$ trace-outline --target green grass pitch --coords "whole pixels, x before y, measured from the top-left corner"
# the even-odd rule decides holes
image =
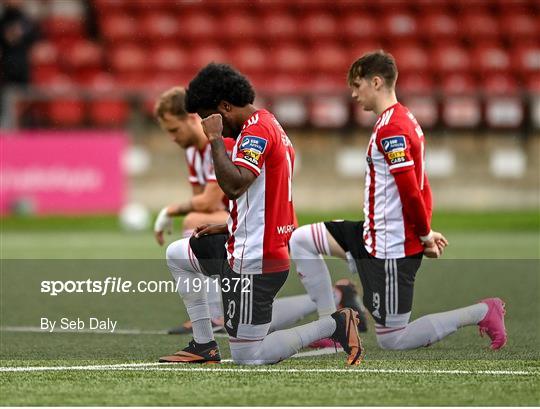
[[[177,294],[114,294],[109,296],[70,294],[53,297],[40,293],[40,281],[46,279],[75,280],[119,275],[134,280],[169,280],[169,274],[162,257],[164,250],[155,245],[150,233],[128,234],[118,231],[114,218],[60,219],[4,219],[1,228],[0,405],[252,405],[461,405],[540,405],[540,365],[539,300],[540,289],[538,215],[532,212],[477,214],[437,213],[433,227],[445,233],[451,243],[443,260],[426,260],[417,277],[412,319],[428,313],[460,307],[490,295],[501,296],[507,303],[508,346],[495,353],[487,348],[488,340],[478,336],[477,328],[469,327],[428,348],[402,352],[383,351],[377,347],[372,327],[363,338],[367,352],[365,361],[358,368],[346,368],[344,353],[294,358],[272,366],[258,367],[237,366],[229,362],[211,366],[173,366],[155,365],[157,357],[174,351],[186,343],[189,338],[159,334],[164,330],[183,321],[186,315]],[[110,317],[118,321],[117,333],[58,333],[36,332],[41,316],[54,319],[62,317]],[[292,272],[279,296],[303,293],[299,278]],[[355,218],[354,214],[302,214],[300,224],[332,218]],[[334,279],[350,276],[344,263],[334,260],[330,265]],[[226,338],[218,338],[223,358],[230,359]]]

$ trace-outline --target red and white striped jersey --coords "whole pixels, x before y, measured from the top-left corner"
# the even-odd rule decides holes
[[[422,252],[423,247],[419,237],[429,233],[431,214],[431,192],[425,170],[424,135],[417,121],[407,108],[398,103],[383,111],[377,120],[367,148],[367,160],[364,207],[364,244],[368,252],[375,257],[383,259],[400,258]],[[411,204],[403,201],[403,192],[411,189],[419,192],[420,202],[425,204],[425,212],[418,212],[410,208]],[[407,179],[400,178],[398,174],[413,170],[414,176]]]
[[[200,150],[193,146],[188,147],[185,151],[186,160],[188,167],[189,174],[188,179],[192,185],[197,185],[204,186],[209,182],[216,182],[216,175],[215,175],[210,142],[208,141],[202,150]],[[231,155],[235,144],[235,140],[231,138],[224,138],[224,143],[228,154]]]
[[[292,199],[292,177],[295,155],[293,147],[288,137],[274,116],[266,110],[257,110],[244,124],[233,151],[232,159],[234,164],[248,169],[258,177],[238,199],[230,201],[228,228],[230,236],[226,245],[229,263],[235,272],[241,274],[263,274],[281,272],[289,269],[288,243],[295,226],[295,217]]]

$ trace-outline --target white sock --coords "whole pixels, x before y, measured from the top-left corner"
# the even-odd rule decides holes
[[[309,295],[306,294],[302,295],[292,296],[277,298],[274,300],[272,312],[272,320],[270,330],[270,332],[290,327],[291,325],[317,310],[317,306],[311,299]]]
[[[289,243],[291,258],[296,263],[296,269],[307,292],[316,305],[320,317],[325,317],[330,315],[336,311],[333,288],[329,272],[322,255],[329,255],[330,251],[327,239],[327,233],[325,223],[317,223],[310,225],[302,226],[294,231]]]
[[[378,343],[384,349],[400,350],[411,349],[430,345],[453,333],[463,326],[474,325],[481,321],[486,315],[488,307],[485,303],[479,303],[470,306],[446,312],[427,315],[412,322],[402,329],[399,329],[379,326],[376,330]]]
[[[294,328],[274,332],[268,335],[261,341],[257,342],[235,343],[230,343],[231,354],[235,363],[244,364],[256,365],[277,363],[296,354],[299,350],[313,342],[325,338],[329,337],[336,331],[336,324],[334,319],[330,317],[325,317],[313,322]]]
[[[223,319],[223,313],[221,293],[220,284],[220,279],[221,278],[218,277],[210,279],[207,295],[211,318],[214,320],[219,320]]]
[[[192,321],[193,336],[194,340],[198,343],[207,343],[214,340],[214,336],[210,319],[200,319],[202,320]]]
[[[207,299],[206,289],[202,288],[199,292],[194,291],[194,279],[197,278],[204,282],[205,277],[200,272],[200,266],[195,256],[189,246],[189,239],[181,239],[170,244],[166,252],[167,264],[176,283],[180,295],[186,307],[187,312],[193,325],[193,336],[196,342],[201,343],[209,342],[214,339],[210,319],[210,314]]]

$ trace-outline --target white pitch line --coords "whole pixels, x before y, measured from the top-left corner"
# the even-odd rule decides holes
[[[436,375],[469,375],[522,376],[531,375],[536,376],[540,375],[540,371],[485,370],[476,371],[470,370],[453,370],[391,369],[363,368],[278,368],[274,367],[234,368],[222,368],[214,366],[202,367],[204,366],[176,366],[179,364],[141,363],[134,363],[132,364],[92,365],[84,366],[65,366],[37,367],[0,367],[0,372],[36,372],[59,371],[159,371],[182,372],[204,372],[227,373],[336,373],[362,374],[364,373],[387,374],[412,374],[417,375],[421,374]]]

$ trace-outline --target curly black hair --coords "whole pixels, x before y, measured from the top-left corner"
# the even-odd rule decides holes
[[[227,64],[210,63],[198,72],[194,79],[190,82],[186,94],[186,110],[191,113],[196,113],[204,109],[211,110],[216,109],[221,101],[226,101],[235,106],[242,107],[252,103],[255,98],[255,93],[252,86],[246,77]]]

